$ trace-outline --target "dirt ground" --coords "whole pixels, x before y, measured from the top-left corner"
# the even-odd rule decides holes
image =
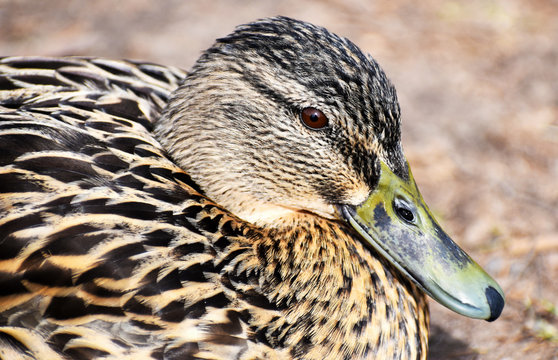
[[[407,1],[399,0],[372,1],[340,0],[312,1],[289,0],[285,1],[209,1],[149,0],[127,1],[0,0],[0,55],[86,55],[147,60],[188,69],[201,52],[216,38],[227,34],[236,25],[263,17],[281,14],[313,22],[351,39],[378,60],[397,87],[403,113],[404,148],[425,198],[450,234],[499,281],[506,293],[507,305],[500,319],[492,323],[460,317],[436,304],[432,305],[431,359],[558,359],[558,166],[558,2],[538,0]]]

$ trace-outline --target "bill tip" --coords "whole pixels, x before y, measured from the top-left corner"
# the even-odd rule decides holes
[[[485,293],[490,309],[490,317],[486,320],[489,322],[496,320],[500,315],[504,307],[505,302],[503,297],[498,290],[491,286],[486,288]]]

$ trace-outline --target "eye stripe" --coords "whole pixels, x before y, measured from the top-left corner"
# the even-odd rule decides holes
[[[310,107],[304,108],[301,112],[301,119],[305,126],[309,128],[317,130],[326,127],[328,124],[328,120],[326,116],[320,110]]]

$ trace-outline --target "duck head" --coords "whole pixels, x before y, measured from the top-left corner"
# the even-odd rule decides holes
[[[301,213],[343,222],[360,236],[361,241],[374,248],[402,273],[438,302],[459,313],[474,318],[493,320],[499,316],[504,306],[503,292],[496,282],[447,236],[433,217],[420,194],[401,147],[400,112],[395,89],[374,59],[364,54],[352,42],[313,25],[282,17],[259,21],[239,27],[230,35],[219,40],[202,55],[179,89],[175,92],[163,117],[156,125],[155,134],[173,158],[199,185],[206,195],[242,219],[261,227],[280,227]]]

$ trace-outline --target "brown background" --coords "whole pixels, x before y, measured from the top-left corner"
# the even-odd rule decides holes
[[[398,0],[374,1],[339,0],[317,1],[206,1],[150,0],[126,1],[0,0],[0,55],[87,55],[148,60],[188,69],[201,52],[216,38],[227,34],[236,25],[263,17],[281,14],[313,22],[351,39],[380,62],[397,87],[403,113],[404,147],[424,196],[449,233],[502,284],[507,296],[507,305],[501,318],[493,323],[462,318],[437,305],[432,306],[433,332],[431,343],[431,359],[558,359],[558,322],[555,307],[558,302],[558,106],[558,2],[537,0],[409,1]]]

